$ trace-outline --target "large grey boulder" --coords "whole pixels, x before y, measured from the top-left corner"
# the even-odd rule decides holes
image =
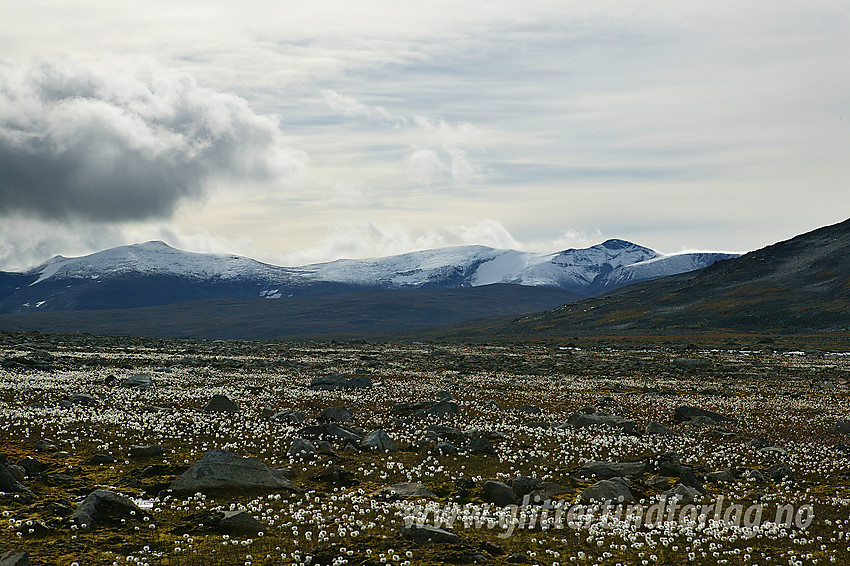
[[[131,375],[120,386],[124,388],[147,388],[152,387],[153,383],[152,374],[142,372]]]
[[[599,503],[610,502],[614,504],[621,503],[628,503],[634,501],[634,496],[630,489],[630,483],[628,479],[621,477],[611,479],[601,480],[585,489],[579,496],[580,500],[587,503]]]
[[[349,378],[339,373],[335,373],[328,376],[320,376],[313,379],[309,387],[315,390],[326,390],[331,391],[342,390],[365,389],[372,388],[373,384],[371,378],[365,375],[355,375]]]
[[[656,421],[650,421],[647,426],[645,430],[645,434],[650,435],[662,435],[669,436],[675,434],[673,430],[667,427]]]
[[[361,447],[365,449],[382,451],[385,452],[396,452],[398,449],[395,443],[384,430],[380,429],[369,433],[362,439]]]
[[[647,462],[630,462],[624,463],[600,461],[589,461],[584,464],[571,475],[580,479],[593,477],[599,479],[608,479],[618,477],[626,477],[634,479],[642,475],[648,468]]]
[[[190,493],[227,489],[254,489],[272,491],[286,490],[297,491],[295,485],[281,473],[253,458],[237,456],[226,450],[213,450],[206,453],[203,458],[174,480],[170,487],[173,492]]]
[[[204,409],[204,412],[209,413],[237,413],[241,411],[240,406],[224,395],[219,394],[215,394],[208,403]]]
[[[83,530],[88,530],[95,524],[110,521],[116,521],[133,519],[139,521],[147,514],[128,498],[105,489],[98,489],[88,495],[71,516],[69,520]]]
[[[635,421],[607,413],[603,411],[586,412],[584,411],[577,411],[568,417],[567,424],[575,428],[584,428],[594,426],[599,426],[611,428],[629,434],[638,434],[639,430],[637,423]]]

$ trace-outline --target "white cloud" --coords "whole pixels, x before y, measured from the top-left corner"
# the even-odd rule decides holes
[[[280,264],[293,266],[328,261],[343,258],[357,258],[386,256],[412,251],[459,245],[483,245],[498,248],[521,250],[522,246],[500,222],[490,219],[482,219],[468,224],[458,225],[449,225],[420,231],[412,230],[400,223],[389,222],[379,223],[368,220],[357,222],[343,222],[332,225],[327,235],[310,248],[279,255],[274,260]]]

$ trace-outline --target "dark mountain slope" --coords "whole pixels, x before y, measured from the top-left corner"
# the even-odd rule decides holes
[[[770,331],[787,333],[810,332],[838,332],[850,330],[850,220],[816,230],[744,255],[739,258],[718,262],[701,270],[638,284],[597,297],[524,318],[493,330],[499,334],[522,336],[535,335],[559,335],[566,332],[619,333],[624,332],[647,333],[695,330]]]
[[[168,305],[130,309],[42,312],[0,316],[0,329],[8,331],[25,331],[36,330],[52,333],[83,333],[156,337],[177,337],[237,339],[260,339],[301,336],[361,336],[373,333],[393,333],[405,330],[455,324],[491,316],[514,316],[554,307],[581,298],[576,294],[556,288],[501,284],[455,289],[431,289],[375,290],[320,297],[297,297],[274,300],[256,299],[218,299],[198,300]]]

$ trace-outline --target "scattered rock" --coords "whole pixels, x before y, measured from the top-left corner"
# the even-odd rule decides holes
[[[14,476],[7,466],[6,464],[0,464],[0,492],[20,492],[29,493],[29,489],[18,480]]]
[[[463,448],[464,450],[472,454],[496,454],[496,449],[488,439],[483,436],[475,435]]]
[[[291,459],[309,459],[315,457],[317,454],[317,450],[314,444],[309,440],[301,438],[295,438],[290,448],[287,453]]]
[[[527,555],[523,553],[517,552],[518,553],[513,553],[506,558],[507,563],[515,563],[519,564],[526,563],[530,563],[531,561]]]
[[[226,396],[219,394],[215,394],[211,399],[203,410],[205,413],[237,413],[241,411],[240,407]]]
[[[17,465],[24,468],[25,472],[28,477],[34,476],[42,471],[43,467],[41,463],[37,458],[31,456],[27,456],[22,458],[17,461]]]
[[[837,422],[829,429],[832,432],[843,434],[850,434],[850,422]]]
[[[54,444],[47,440],[43,439],[36,442],[35,451],[53,453],[58,452],[59,448]]]
[[[532,414],[542,414],[542,410],[538,407],[529,405],[524,405],[517,408],[516,411],[521,413]]]
[[[359,483],[352,472],[338,465],[333,465],[312,475],[312,479],[332,486],[341,487],[348,487]]]
[[[203,458],[174,480],[170,487],[172,491],[182,493],[192,493],[223,489],[261,489],[271,491],[285,490],[298,491],[292,482],[281,474],[256,459],[239,457],[226,450],[213,450],[206,453]]]
[[[609,501],[613,503],[628,503],[634,501],[634,496],[630,489],[630,481],[624,477],[616,477],[612,479],[604,479],[599,481],[582,491],[579,497],[582,502],[593,502],[600,503]]]
[[[411,525],[402,527],[401,531],[401,535],[405,538],[417,544],[434,543],[448,543],[448,544],[460,542],[461,539],[459,535],[446,530],[428,525],[421,525],[413,524]]]
[[[369,433],[362,439],[361,446],[363,449],[376,450],[386,452],[396,452],[398,449],[395,443],[384,430],[380,429]]]
[[[129,448],[129,458],[149,458],[162,456],[166,454],[167,450],[161,446],[157,445],[139,446],[141,445],[131,445]]]
[[[505,483],[491,480],[484,483],[483,490],[485,500],[493,503],[501,507],[509,505],[515,504],[517,500],[513,489]]]
[[[117,462],[117,459],[110,455],[104,454],[96,454],[87,459],[86,463],[93,465],[100,465],[113,463]]]
[[[674,411],[673,422],[677,424],[680,423],[693,420],[697,417],[705,417],[715,423],[726,422],[736,422],[733,418],[714,411],[699,408],[690,406],[678,406]]]
[[[339,373],[335,373],[329,376],[322,376],[314,378],[309,387],[315,390],[322,390],[335,391],[342,390],[365,389],[372,388],[373,384],[371,378],[365,375],[355,375],[349,378]]]
[[[350,423],[354,422],[354,418],[350,410],[343,406],[324,408],[321,412],[321,417],[324,421],[331,422]]]
[[[153,379],[151,374],[143,372],[130,375],[121,385],[121,387],[128,388],[149,388],[153,386]]]
[[[668,501],[675,497],[681,504],[685,505],[692,504],[702,498],[702,493],[692,487],[681,484],[676,484],[673,488],[663,493],[663,495],[667,496]]]
[[[690,371],[704,369],[711,367],[711,363],[709,360],[701,358],[683,357],[672,359],[671,365],[677,368]]]
[[[24,552],[20,553],[16,551],[9,551],[0,556],[0,566],[31,566],[31,562],[29,558],[29,552]]]
[[[659,475],[655,475],[648,478],[643,482],[646,486],[651,488],[656,489],[663,491],[669,490],[672,487],[669,481],[666,477]]]
[[[320,440],[333,439],[339,441],[352,443],[356,446],[360,446],[361,435],[354,429],[330,423],[328,424],[311,426],[305,427],[297,431],[297,435],[303,438],[314,440]]]
[[[420,410],[411,415],[415,418],[419,419],[431,417],[444,418],[457,415],[459,410],[457,403],[443,399],[429,408]]]
[[[667,427],[656,421],[650,421],[647,426],[645,430],[645,434],[652,435],[665,435],[669,436],[675,434],[673,430]]]
[[[442,456],[455,456],[458,452],[456,447],[453,443],[448,441],[438,443],[432,448],[431,453],[435,455]]]
[[[240,511],[228,511],[224,512],[224,516],[219,523],[219,527],[221,531],[227,534],[239,536],[255,536],[259,534],[268,532],[268,527],[247,512],[242,510]]]
[[[271,422],[287,424],[298,424],[303,423],[306,419],[304,413],[294,410],[285,409],[274,413],[267,417]]]
[[[579,411],[572,413],[567,420],[567,424],[577,428],[584,428],[594,426],[602,426],[612,428],[627,434],[636,434],[639,432],[637,423],[635,421],[607,413],[608,412],[599,411],[594,408],[590,407],[593,412]]]
[[[94,406],[97,402],[97,400],[93,395],[79,393],[77,394],[71,395],[67,401],[70,405],[85,406]]]
[[[572,473],[572,476],[581,479],[587,478],[608,479],[618,477],[626,477],[631,479],[635,479],[644,473],[648,468],[647,462],[628,462],[624,463],[600,461],[589,461]]]
[[[378,494],[391,497],[423,497],[427,498],[436,497],[436,495],[430,490],[426,488],[420,483],[405,482],[386,487],[378,491]]]
[[[495,544],[488,541],[482,541],[479,545],[479,549],[483,550],[492,556],[500,556],[506,553],[501,547]]]
[[[775,482],[795,482],[795,477],[793,471],[784,463],[779,463],[765,469],[762,471],[765,477]]]
[[[120,524],[124,520],[141,520],[147,514],[128,498],[105,489],[98,489],[88,495],[72,515],[70,520],[82,530],[89,530],[95,524]]]

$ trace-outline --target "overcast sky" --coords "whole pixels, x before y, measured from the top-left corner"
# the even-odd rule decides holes
[[[11,0],[0,3],[0,269],[22,268],[57,254],[78,255],[117,245],[155,239],[189,250],[237,253],[285,265],[470,243],[542,251],[584,246],[619,237],[666,252],[694,249],[748,251],[850,216],[850,5],[845,0],[767,1],[432,1],[413,4],[395,1],[67,1]]]

